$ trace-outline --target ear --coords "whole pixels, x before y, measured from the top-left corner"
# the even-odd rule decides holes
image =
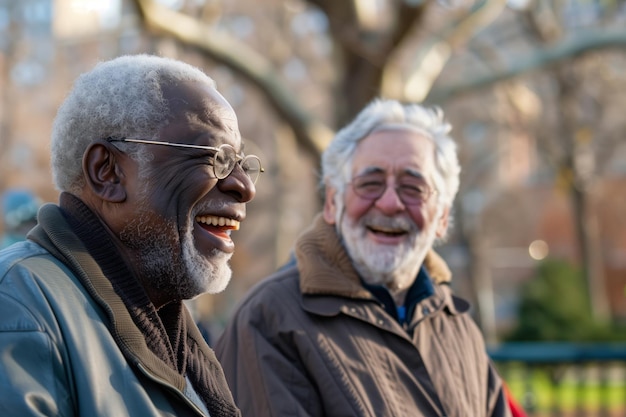
[[[86,185],[93,193],[103,200],[114,203],[119,203],[125,201],[127,197],[125,186],[125,179],[121,165],[122,154],[114,146],[107,142],[103,141],[97,141],[88,146],[83,156],[83,171],[85,175]]]
[[[443,211],[438,221],[436,232],[436,237],[438,238],[442,238],[446,235],[449,223],[449,219],[450,207],[448,206],[449,207],[444,207]]]
[[[332,187],[326,184],[325,191],[325,198],[323,212],[323,217],[326,222],[331,225],[335,225],[336,213],[337,208],[335,202],[335,198],[336,190]]]

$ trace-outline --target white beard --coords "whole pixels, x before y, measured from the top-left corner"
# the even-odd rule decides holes
[[[232,255],[215,249],[207,256],[201,255],[195,247],[192,232],[193,220],[186,226],[186,230],[180,235],[174,222],[163,220],[158,231],[153,224],[154,214],[148,216],[149,210],[145,209],[145,213],[126,226],[120,236],[121,240],[129,246],[139,250],[140,261],[137,267],[146,282],[150,282],[161,291],[171,294],[172,299],[191,299],[204,293],[219,293],[225,289],[231,278],[232,272],[228,263]],[[176,248],[181,247],[180,253]]]
[[[222,292],[227,286],[232,276],[232,271],[228,263],[233,253],[227,253],[214,249],[208,258],[199,254],[193,243],[193,238],[190,225],[185,233],[182,244],[183,251],[182,255],[184,263],[188,273],[190,289],[190,293],[197,293],[193,297],[205,293],[216,294]]]
[[[384,285],[391,289],[406,289],[412,284],[427,253],[432,246],[436,236],[437,222],[433,221],[425,230],[419,231],[413,220],[375,215],[365,215],[355,225],[344,217],[340,225],[341,232],[346,249],[354,264],[355,268],[363,280],[370,285]],[[372,241],[367,237],[368,230],[365,225],[383,221],[386,225],[410,225],[410,231],[407,239],[398,245],[379,244]]]

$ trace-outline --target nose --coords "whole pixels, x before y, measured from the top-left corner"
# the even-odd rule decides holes
[[[245,203],[251,201],[256,194],[256,188],[250,177],[246,174],[240,166],[237,163],[233,170],[226,178],[219,180],[217,186],[223,193],[231,195],[238,201]]]
[[[406,207],[400,198],[393,183],[387,183],[387,187],[383,193],[375,202],[375,206],[385,214],[394,214],[398,212],[402,211],[406,209]]]

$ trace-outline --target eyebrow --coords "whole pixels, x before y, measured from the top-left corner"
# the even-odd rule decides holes
[[[370,175],[375,174],[387,174],[387,171],[380,167],[376,166],[367,167],[360,172],[358,172],[356,176]],[[405,168],[398,174],[403,175],[409,175],[413,177],[427,181],[427,179],[425,175],[419,171],[415,169],[411,168]]]
[[[384,174],[387,172],[386,171],[379,167],[373,166],[369,166],[364,169],[356,174],[356,176],[370,175],[373,174]]]
[[[403,174],[407,174],[411,176],[416,178],[421,179],[427,182],[427,179],[422,172],[416,170],[411,168],[406,168],[405,170],[404,168]]]

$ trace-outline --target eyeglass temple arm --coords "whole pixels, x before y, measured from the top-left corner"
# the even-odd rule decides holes
[[[158,141],[141,139],[127,138],[122,138],[117,140],[122,141],[137,143],[141,143],[159,145],[171,146],[185,148],[199,149],[206,150],[219,151],[219,148],[209,146],[191,145],[189,144],[175,143],[164,141]]]
[[[139,143],[159,145],[179,147],[184,148],[201,149],[206,150],[219,151],[219,148],[209,146],[189,145],[190,144],[173,143],[165,141],[157,141],[142,139],[124,138],[117,139],[113,138],[106,139],[110,142],[118,141],[125,142]],[[265,172],[265,170],[261,165],[260,172]]]

